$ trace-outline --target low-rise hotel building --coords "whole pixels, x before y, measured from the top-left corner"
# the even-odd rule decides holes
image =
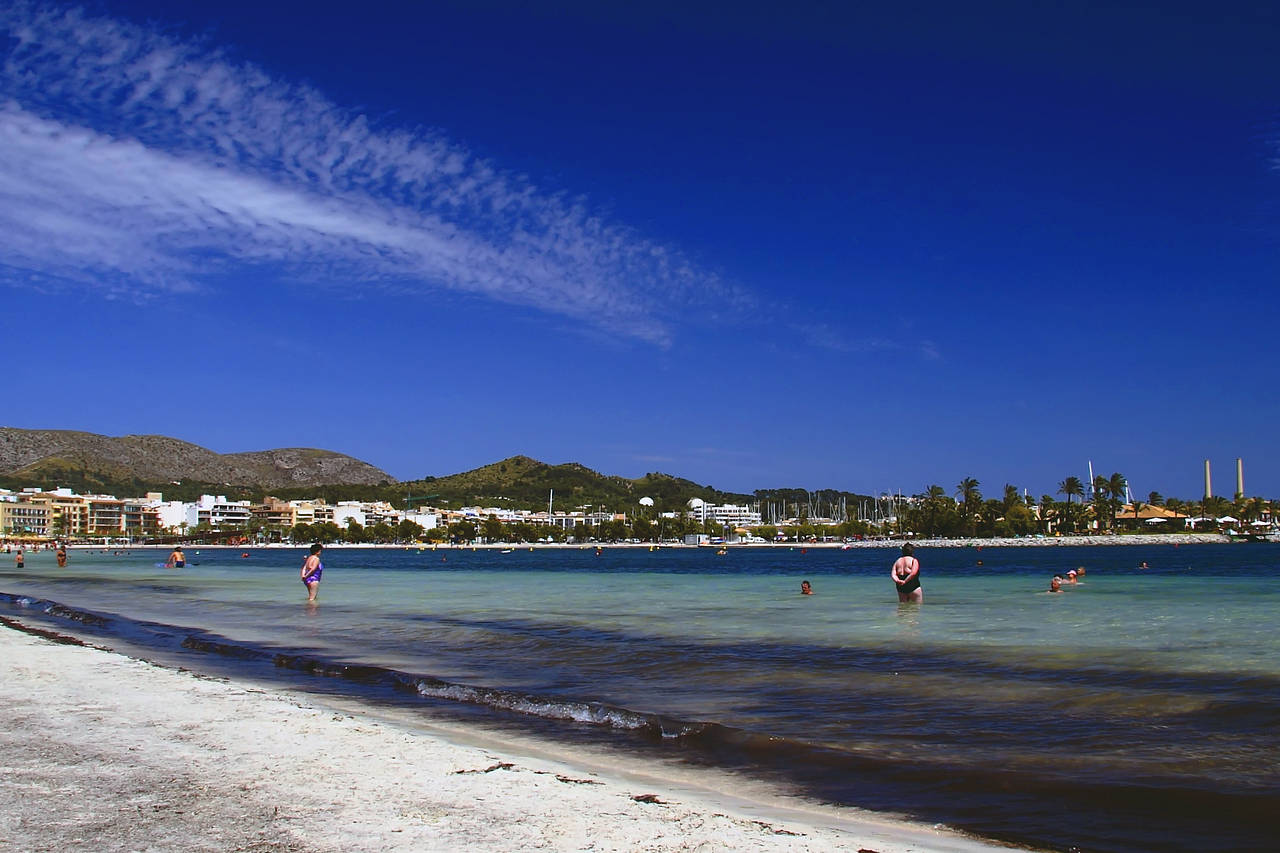
[[[28,488],[19,493],[0,496],[0,530],[9,535],[72,537],[99,535],[149,535],[158,532],[160,525],[159,515],[147,499],[122,499],[105,495],[79,495],[64,487],[50,491]]]
[[[33,499],[22,500],[14,496],[13,500],[6,499],[0,500],[0,534],[7,536],[20,537],[24,536],[47,537],[50,531],[53,517],[52,508],[48,501]]]

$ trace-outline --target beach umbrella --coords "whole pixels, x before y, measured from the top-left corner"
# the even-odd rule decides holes
[[[1164,518],[1149,518],[1145,520],[1145,523],[1150,524],[1159,524],[1164,523],[1168,520]]]
[[[1220,523],[1235,523],[1239,520],[1228,515],[1219,518],[1216,520]]]

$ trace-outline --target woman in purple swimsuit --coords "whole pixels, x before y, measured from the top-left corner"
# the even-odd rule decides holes
[[[310,549],[310,553],[302,565],[300,572],[300,576],[308,591],[308,602],[315,602],[323,568],[320,557],[323,547],[320,543],[314,543]]]

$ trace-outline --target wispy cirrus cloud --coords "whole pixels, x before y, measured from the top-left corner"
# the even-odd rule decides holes
[[[260,266],[286,278],[415,293],[446,289],[543,311],[642,340],[668,342],[676,312],[693,305],[744,298],[714,275],[697,268],[676,251],[600,215],[584,200],[547,192],[439,135],[416,128],[383,128],[307,86],[283,80],[205,44],[189,43],[130,23],[89,15],[78,9],[19,2],[0,12],[0,30],[8,35],[0,70],[0,259],[6,269],[138,297],[208,287],[209,274]]]
[[[936,343],[929,339],[916,337],[904,328],[899,337],[887,337],[876,335],[864,335],[835,328],[825,323],[793,324],[793,329],[812,346],[834,352],[842,353],[907,352],[928,360],[937,360],[942,357]]]

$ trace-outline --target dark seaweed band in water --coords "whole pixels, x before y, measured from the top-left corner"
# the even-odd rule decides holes
[[[116,637],[157,650],[173,646],[206,656],[207,663],[228,662],[232,673],[246,665],[258,678],[268,671],[297,673],[351,686],[351,692],[375,700],[393,695],[431,701],[433,713],[452,704],[478,708],[501,720],[525,719],[527,725],[562,738],[579,737],[704,765],[742,771],[792,783],[804,793],[821,800],[889,811],[1013,842],[1109,851],[1265,849],[1271,843],[1274,814],[1280,803],[1275,786],[1213,790],[1161,780],[1113,782],[977,767],[916,754],[907,760],[753,732],[709,722],[684,720],[593,701],[468,685],[389,668],[333,660],[302,649],[261,648],[197,630],[69,608],[52,601],[0,594],[0,605],[102,637]],[[1276,723],[1276,707],[1261,701],[1224,702],[1195,713],[1215,719],[1244,718],[1251,726]],[[1250,679],[1249,690],[1255,697],[1280,693],[1267,679]],[[921,665],[942,667],[939,661],[924,661]]]

